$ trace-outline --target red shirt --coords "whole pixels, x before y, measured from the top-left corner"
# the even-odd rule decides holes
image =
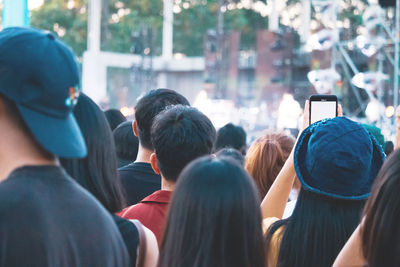
[[[129,219],[135,219],[139,220],[142,224],[151,230],[155,235],[157,239],[159,245],[161,245],[167,214],[170,201],[172,195],[172,191],[159,190],[145,198],[139,203],[135,205],[129,207],[123,210],[120,214],[122,218]]]

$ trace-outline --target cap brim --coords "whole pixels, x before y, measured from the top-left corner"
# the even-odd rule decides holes
[[[24,106],[16,104],[26,124],[34,136],[41,146],[51,153],[59,157],[68,158],[84,158],[87,154],[86,145],[80,129],[73,114],[71,113],[65,118],[61,119],[48,116]]]

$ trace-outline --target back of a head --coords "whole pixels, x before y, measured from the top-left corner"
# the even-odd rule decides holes
[[[140,99],[135,107],[135,119],[137,123],[139,141],[142,146],[147,149],[153,150],[153,146],[151,142],[151,129],[153,122],[154,118],[162,111],[167,107],[173,105],[190,105],[188,101],[185,97],[178,93],[172,90],[166,89],[158,89],[156,90],[152,90],[145,95]]]
[[[373,135],[380,145],[381,145],[382,149],[385,149],[385,138],[381,131],[381,129],[374,125],[368,124],[362,124],[362,125],[369,133]]]
[[[368,199],[364,213],[364,222],[362,228],[362,239],[363,253],[368,262],[367,266],[375,267],[382,266],[392,267],[400,265],[400,247],[396,244],[400,244],[400,197],[399,193],[400,189],[400,150],[395,150],[385,162],[374,184],[370,198]]]
[[[9,104],[7,109],[13,109],[17,112],[9,113],[13,122],[17,122],[21,133],[29,134],[29,138],[34,136],[34,141],[48,154],[72,158],[83,158],[86,154],[86,148],[81,134],[74,118],[71,114],[75,104],[79,89],[79,71],[75,56],[70,48],[51,33],[33,28],[15,27],[9,27],[0,31],[0,63],[0,92]]]
[[[159,114],[154,120],[153,126],[151,130],[151,138],[157,158],[158,165],[163,176],[167,180],[174,182],[178,177],[185,166],[194,159],[210,154],[212,150],[216,135],[215,128],[209,119],[202,113],[195,108],[180,105],[176,105],[168,108]]]
[[[118,125],[119,125],[127,120],[126,118],[119,110],[115,109],[109,109],[104,112],[104,113],[112,131],[118,127]]]
[[[188,165],[180,176],[171,204],[169,216],[167,220],[166,233],[162,244],[160,258],[160,266],[184,267],[188,266],[197,267],[215,266],[224,267],[264,267],[262,242],[261,215],[255,185],[244,169],[231,159],[223,157],[219,158],[208,156],[197,160]]]
[[[151,137],[160,170],[164,178],[170,181],[176,181],[181,171],[188,163],[197,158],[211,153],[216,136],[216,132],[214,127],[210,120],[203,114],[195,108],[181,105],[177,105],[169,108],[159,114],[154,120],[151,133]]]
[[[386,140],[385,144],[384,148],[385,147],[384,151],[387,157],[388,156],[394,151],[394,143],[391,141],[387,141]]]
[[[132,121],[122,122],[116,129],[114,129],[113,133],[116,149],[117,156],[119,161],[129,162],[130,163],[136,160],[137,155],[138,151],[138,138],[134,134],[132,128]]]
[[[242,166],[244,166],[245,160],[244,156],[237,150],[233,148],[225,148],[220,150],[215,153],[217,157],[226,157],[231,158],[235,160]]]
[[[265,136],[258,139],[251,145],[246,155],[246,159],[245,168],[253,178],[258,188],[261,199],[266,195],[271,186],[290,154],[296,140],[291,136],[281,133],[267,133]]]
[[[122,187],[117,172],[117,165],[114,141],[111,131],[104,114],[100,109],[88,96],[81,94],[78,99],[78,103],[74,110],[74,114],[84,137],[87,147],[88,154],[86,158],[82,159],[61,159],[61,163],[68,173],[81,185],[94,195],[103,205],[107,210],[113,213],[121,210],[124,204],[123,198]]]
[[[242,127],[233,125],[232,123],[228,123],[228,124],[219,129],[217,133],[217,139],[215,145],[215,151],[217,151],[224,148],[233,148],[239,151],[243,154],[245,154],[246,144],[246,133]]]

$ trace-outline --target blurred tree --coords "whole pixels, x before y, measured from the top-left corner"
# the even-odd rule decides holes
[[[151,42],[144,40],[143,47],[153,48],[152,54],[157,55],[161,54],[162,48],[162,28],[163,20],[162,15],[163,1],[143,0],[102,0],[103,5],[102,14],[102,50],[129,53],[132,46],[132,36],[144,30],[151,30],[152,34]],[[45,0],[45,4],[32,12],[31,24],[35,27],[55,32],[74,49],[80,57],[86,48],[87,24],[87,0]],[[218,5],[218,0],[182,0],[174,7],[174,52],[184,53],[188,56],[199,56],[203,54],[203,41],[204,35],[208,29],[215,29],[217,25]],[[224,7],[224,30],[237,30],[242,32],[242,49],[249,49],[254,47],[256,29],[267,27],[267,18],[248,8],[240,7],[240,0],[225,0]],[[231,4],[235,4],[234,8],[226,8]]]
[[[174,29],[174,52],[178,52],[183,53],[189,56],[199,56],[203,54],[203,38],[208,29],[216,29],[218,12],[219,0],[194,0],[184,0],[177,6],[175,14]],[[255,38],[257,30],[267,28],[268,24],[267,18],[262,16],[253,10],[242,5],[240,0],[225,0],[224,4],[222,8],[224,12],[224,30],[229,32],[233,30],[240,31],[242,35],[241,40],[241,49],[247,50],[255,47]]]
[[[31,11],[31,26],[51,31],[57,33],[60,38],[70,45],[77,55],[81,56],[86,49],[87,37],[87,0],[45,0],[45,3],[39,8]]]
[[[163,22],[162,13],[163,4],[161,0],[155,1],[131,0],[108,0],[109,2],[108,9],[109,16],[107,20],[109,24],[108,27],[107,36],[102,37],[107,41],[102,44],[102,49],[116,52],[129,53],[132,46],[132,36],[144,31],[151,31],[152,33],[151,43],[147,40],[143,40],[142,45],[146,48],[153,48],[152,54],[161,55],[162,39],[162,26]]]

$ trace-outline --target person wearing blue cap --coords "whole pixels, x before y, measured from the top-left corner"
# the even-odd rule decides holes
[[[50,33],[34,29],[14,27],[0,31],[0,127],[1,131],[0,148],[0,266],[129,266],[129,257],[121,235],[111,217],[98,201],[70,177],[59,165],[58,157],[73,158],[81,158],[87,156],[86,146],[80,130],[72,112],[77,100],[80,73],[72,50]]]
[[[332,265],[338,253],[359,223],[363,206],[370,193],[372,184],[385,158],[382,148],[373,136],[360,125],[344,117],[338,117],[317,122],[306,128],[299,137],[295,147],[261,205],[264,221],[264,227],[268,266],[324,267]],[[302,187],[292,216],[285,220],[281,220],[286,203],[296,174]],[[304,125],[308,123],[308,101],[305,108]],[[337,111],[341,115],[341,108]]]

